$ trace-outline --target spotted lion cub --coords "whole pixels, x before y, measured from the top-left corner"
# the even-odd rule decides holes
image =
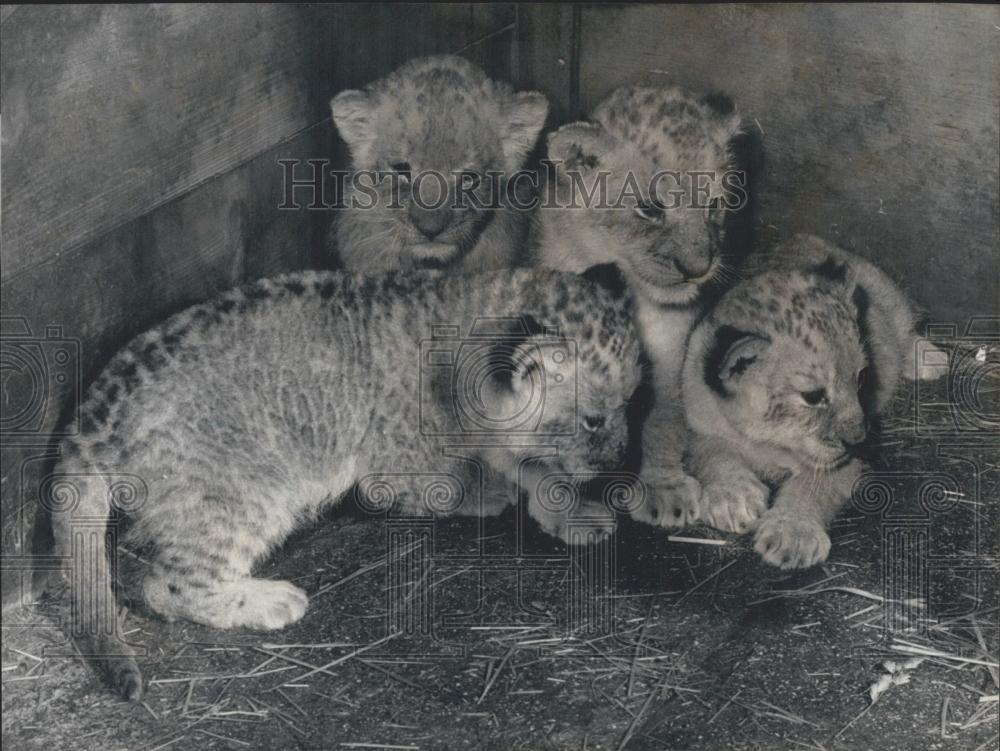
[[[367,278],[309,271],[260,281],[184,311],[134,340],[115,357],[85,395],[76,436],[64,440],[53,484],[55,540],[74,585],[74,634],[90,634],[92,655],[127,655],[106,662],[113,682],[126,697],[138,698],[142,687],[139,669],[116,638],[116,620],[103,541],[82,550],[78,544],[114,511],[132,518],[131,538],[156,547],[141,591],[155,612],[222,628],[276,629],[301,619],[307,607],[307,593],[288,582],[254,578],[251,569],[295,529],[358,484],[363,502],[386,504],[383,478],[390,478],[397,508],[406,513],[483,513],[475,497],[487,474],[528,491],[528,511],[546,530],[559,534],[566,517],[542,507],[531,495],[547,472],[564,472],[579,477],[614,469],[622,462],[626,438],[625,407],[639,380],[639,345],[627,297],[572,274],[511,269],[478,276],[421,272]],[[124,477],[144,487],[144,499],[114,492]],[[445,483],[450,504],[427,488],[428,472]],[[499,495],[478,495],[483,505],[519,495],[506,489]],[[532,441],[546,444],[545,458],[532,454]]]
[[[382,172],[386,177],[373,185],[370,180],[358,187],[351,185],[345,197],[347,204],[334,226],[336,247],[341,264],[349,270],[366,272],[425,267],[457,267],[478,272],[516,265],[527,231],[528,211],[510,206],[507,179],[521,169],[545,122],[549,106],[544,96],[534,92],[514,92],[508,84],[490,80],[482,70],[463,58],[447,55],[413,59],[386,77],[360,90],[341,91],[330,103],[334,122],[350,149],[353,170]]]
[[[735,256],[742,237],[731,231],[745,204],[747,185],[725,184],[725,179],[745,177],[747,146],[733,103],[720,94],[699,96],[677,87],[636,85],[617,89],[592,112],[589,121],[566,125],[548,137],[548,156],[555,166],[554,181],[545,188],[532,235],[536,264],[578,272],[596,265],[615,263],[637,296],[636,320],[645,351],[652,365],[653,406],[642,427],[641,477],[651,492],[649,500],[635,515],[639,520],[670,527],[692,523],[698,516],[700,484],[682,468],[687,436],[679,390],[681,366],[688,336],[696,318],[704,310],[706,289],[724,274],[724,258]]]
[[[925,379],[937,374],[917,368],[914,314],[902,291],[882,272],[868,262],[813,236],[799,235],[780,246],[760,264],[760,270],[725,294],[692,334],[683,373],[684,402],[694,436],[691,467],[703,484],[702,519],[721,530],[737,532],[755,531],[755,548],[768,563],[785,569],[809,567],[826,559],[830,548],[827,526],[848,498],[863,467],[858,450],[867,437],[868,419],[885,409],[902,376]],[[772,506],[768,508],[770,489],[766,483],[779,485]]]

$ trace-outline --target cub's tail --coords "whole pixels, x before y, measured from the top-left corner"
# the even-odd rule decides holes
[[[83,471],[77,462],[60,461],[43,485],[41,497],[50,507],[56,554],[62,559],[62,573],[69,586],[70,615],[67,627],[73,640],[83,655],[92,659],[114,689],[129,700],[138,700],[142,694],[142,677],[132,648],[123,640],[112,587],[111,569],[106,549],[111,510],[117,507],[127,512],[129,505],[144,500],[144,487],[138,478]]]

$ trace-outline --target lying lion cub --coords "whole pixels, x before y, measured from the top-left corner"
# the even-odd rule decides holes
[[[745,532],[755,528],[755,548],[768,563],[785,569],[804,568],[826,560],[831,545],[826,527],[850,495],[854,481],[864,469],[857,450],[867,437],[868,418],[885,409],[902,375],[911,379],[935,377],[917,366],[914,314],[900,289],[877,267],[813,236],[797,235],[764,260],[761,271],[732,288],[692,333],[683,373],[685,413],[694,434],[690,467],[703,486],[701,519],[724,531]],[[766,483],[779,484],[773,504],[768,508],[770,489]]]

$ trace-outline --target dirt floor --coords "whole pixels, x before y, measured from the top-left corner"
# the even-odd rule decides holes
[[[672,535],[622,520],[614,537],[612,559],[607,544],[577,558],[529,525],[519,559],[513,546],[514,510],[486,522],[483,531],[473,519],[445,519],[434,522],[434,557],[428,569],[416,557],[418,536],[402,534],[402,554],[389,551],[386,521],[345,513],[300,534],[275,556],[261,575],[293,580],[312,596],[306,618],[283,632],[219,632],[185,622],[167,623],[137,607],[127,617],[128,639],[145,647],[146,696],[139,705],[120,701],[80,659],[51,655],[66,638],[52,624],[60,608],[53,602],[5,614],[3,656],[3,743],[5,749],[460,749],[995,749],[998,735],[998,570],[1000,477],[995,436],[968,428],[945,434],[947,416],[914,412],[916,401],[939,406],[944,396],[910,393],[884,428],[880,460],[834,526],[831,558],[822,566],[788,576],[761,563],[745,540],[693,528]],[[430,614],[431,636],[421,636],[420,611]]]

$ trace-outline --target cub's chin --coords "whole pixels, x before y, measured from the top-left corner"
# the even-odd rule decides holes
[[[639,277],[636,287],[649,299],[655,303],[664,306],[688,306],[696,301],[701,287],[693,282],[680,282],[676,284],[665,286],[653,284]]]
[[[848,452],[832,449],[819,455],[812,455],[805,458],[803,463],[814,470],[821,471],[832,471],[841,468],[852,460],[853,456]]]
[[[409,251],[419,263],[428,262],[432,264],[442,264],[447,263],[455,259],[459,252],[459,248],[457,244],[436,242],[415,243],[407,247]]]

